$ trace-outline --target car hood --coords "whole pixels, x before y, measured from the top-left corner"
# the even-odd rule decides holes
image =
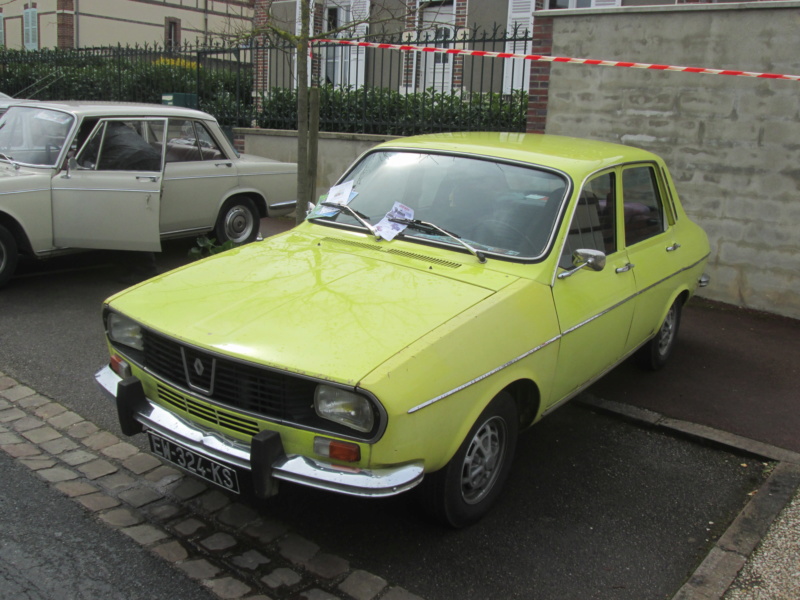
[[[258,363],[355,386],[367,373],[435,328],[514,281],[516,277],[491,271],[467,255],[448,252],[464,259],[465,264],[453,263],[442,266],[417,250],[401,250],[400,256],[386,254],[387,243],[375,244],[363,236],[318,236],[305,229],[230,251],[158,277],[115,296],[109,301],[112,308],[155,330],[186,343]],[[406,244],[393,242],[390,248],[397,249]]]

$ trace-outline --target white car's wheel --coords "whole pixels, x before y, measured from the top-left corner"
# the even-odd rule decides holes
[[[237,244],[243,244],[251,242],[257,238],[260,228],[260,216],[253,201],[246,197],[238,197],[227,200],[221,209],[214,231],[217,243],[221,244],[227,241],[231,241]]]
[[[16,268],[18,260],[18,250],[16,241],[12,234],[4,227],[0,225],[0,286],[3,286],[12,276]]]

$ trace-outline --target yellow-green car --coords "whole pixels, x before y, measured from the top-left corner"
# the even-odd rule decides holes
[[[322,199],[303,224],[279,236],[218,255],[155,278],[108,299],[103,313],[112,360],[95,378],[116,401],[123,433],[148,432],[152,452],[227,490],[269,497],[281,480],[356,496],[389,496],[417,487],[428,511],[451,526],[463,526],[480,518],[496,499],[509,472],[518,432],[539,420],[634,353],[647,368],[661,368],[673,348],[683,303],[709,279],[703,273],[709,250],[706,234],[685,215],[664,161],[649,152],[615,144],[547,135],[494,133],[454,133],[407,138],[385,143],[364,154]]]

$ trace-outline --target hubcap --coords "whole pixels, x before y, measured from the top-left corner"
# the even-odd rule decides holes
[[[660,329],[657,349],[660,355],[665,355],[672,343],[675,333],[676,309],[674,304],[670,309]]]
[[[476,504],[486,497],[493,487],[502,468],[505,450],[506,435],[506,424],[500,417],[493,417],[482,425],[475,434],[471,441],[462,466],[461,483],[462,497],[467,504]]]
[[[225,234],[228,239],[236,243],[246,241],[253,231],[254,224],[254,220],[251,213],[245,208],[241,206],[234,206],[227,214],[225,220]]]

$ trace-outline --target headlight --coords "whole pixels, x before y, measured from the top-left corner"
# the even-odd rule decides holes
[[[314,407],[318,416],[362,432],[370,432],[374,425],[374,412],[370,401],[366,398],[357,394],[331,386],[322,384],[317,386],[315,393]]]
[[[143,340],[141,328],[138,324],[126,317],[117,313],[112,312],[108,314],[107,325],[107,333],[112,342],[142,351],[143,349]]]

